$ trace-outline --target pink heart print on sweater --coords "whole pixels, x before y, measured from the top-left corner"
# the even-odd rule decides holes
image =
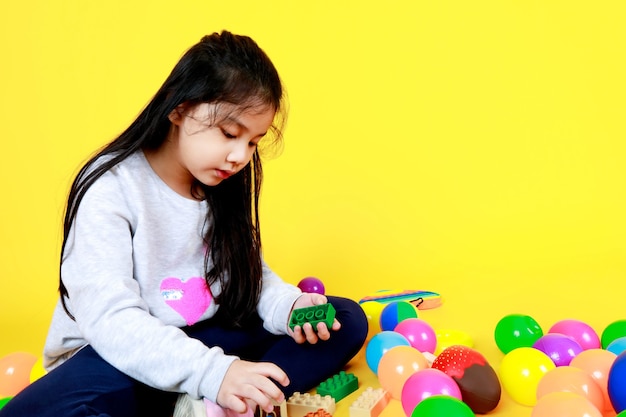
[[[187,325],[193,325],[199,320],[209,307],[213,298],[204,278],[200,277],[193,277],[183,281],[179,278],[169,277],[162,281],[160,287],[161,294],[168,305],[184,318]]]

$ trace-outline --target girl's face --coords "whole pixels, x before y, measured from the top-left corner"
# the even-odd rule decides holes
[[[205,185],[214,186],[243,169],[250,161],[260,141],[267,133],[276,114],[272,108],[254,108],[240,113],[235,107],[222,104],[204,103],[188,108],[177,108],[169,117],[175,127],[168,143],[170,158],[177,168],[179,179],[190,184],[196,179]]]

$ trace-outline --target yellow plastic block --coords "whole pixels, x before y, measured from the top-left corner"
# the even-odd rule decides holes
[[[310,412],[316,413],[320,408],[331,414],[335,412],[336,407],[335,400],[330,395],[322,396],[318,394],[312,394],[306,393],[302,394],[296,391],[287,401],[287,412],[290,417],[296,417],[303,416]]]
[[[349,417],[375,417],[379,416],[384,408],[386,407],[390,400],[391,396],[389,392],[381,388],[375,389],[368,387],[354,402],[349,409]]]

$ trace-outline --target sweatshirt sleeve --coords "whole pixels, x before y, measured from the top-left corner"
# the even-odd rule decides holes
[[[148,385],[164,391],[185,392],[197,398],[206,397],[214,402],[226,372],[236,357],[226,355],[219,347],[209,348],[199,341],[189,337],[178,327],[166,324],[151,314],[148,305],[142,298],[139,285],[133,276],[133,233],[131,225],[135,215],[125,200],[124,193],[117,181],[106,181],[103,176],[87,192],[80,206],[67,243],[62,264],[62,277],[69,294],[68,306],[84,339],[109,363],[124,373]]]
[[[267,264],[263,260],[263,285],[257,310],[264,323],[264,328],[274,334],[287,334],[289,317],[291,311],[294,303],[302,293],[298,287],[285,282],[275,273],[271,270]]]

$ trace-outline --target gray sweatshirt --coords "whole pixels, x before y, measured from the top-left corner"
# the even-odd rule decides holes
[[[212,298],[221,292],[217,283],[209,289],[204,280],[204,256],[206,249],[202,237],[207,208],[204,203],[182,197],[167,186],[153,171],[142,152],[138,152],[108,171],[91,186],[81,203],[69,236],[62,264],[63,281],[69,292],[68,306],[76,321],[70,319],[59,302],[56,307],[44,349],[45,367],[50,370],[58,366],[84,346],[89,345],[110,364],[133,378],[160,390],[181,392],[215,401],[226,371],[236,357],[226,355],[219,347],[208,348],[200,342],[187,336],[180,328],[212,317],[218,309]],[[257,309],[266,329],[275,334],[286,334],[290,310],[301,293],[297,287],[283,282],[264,262],[262,291]]]

